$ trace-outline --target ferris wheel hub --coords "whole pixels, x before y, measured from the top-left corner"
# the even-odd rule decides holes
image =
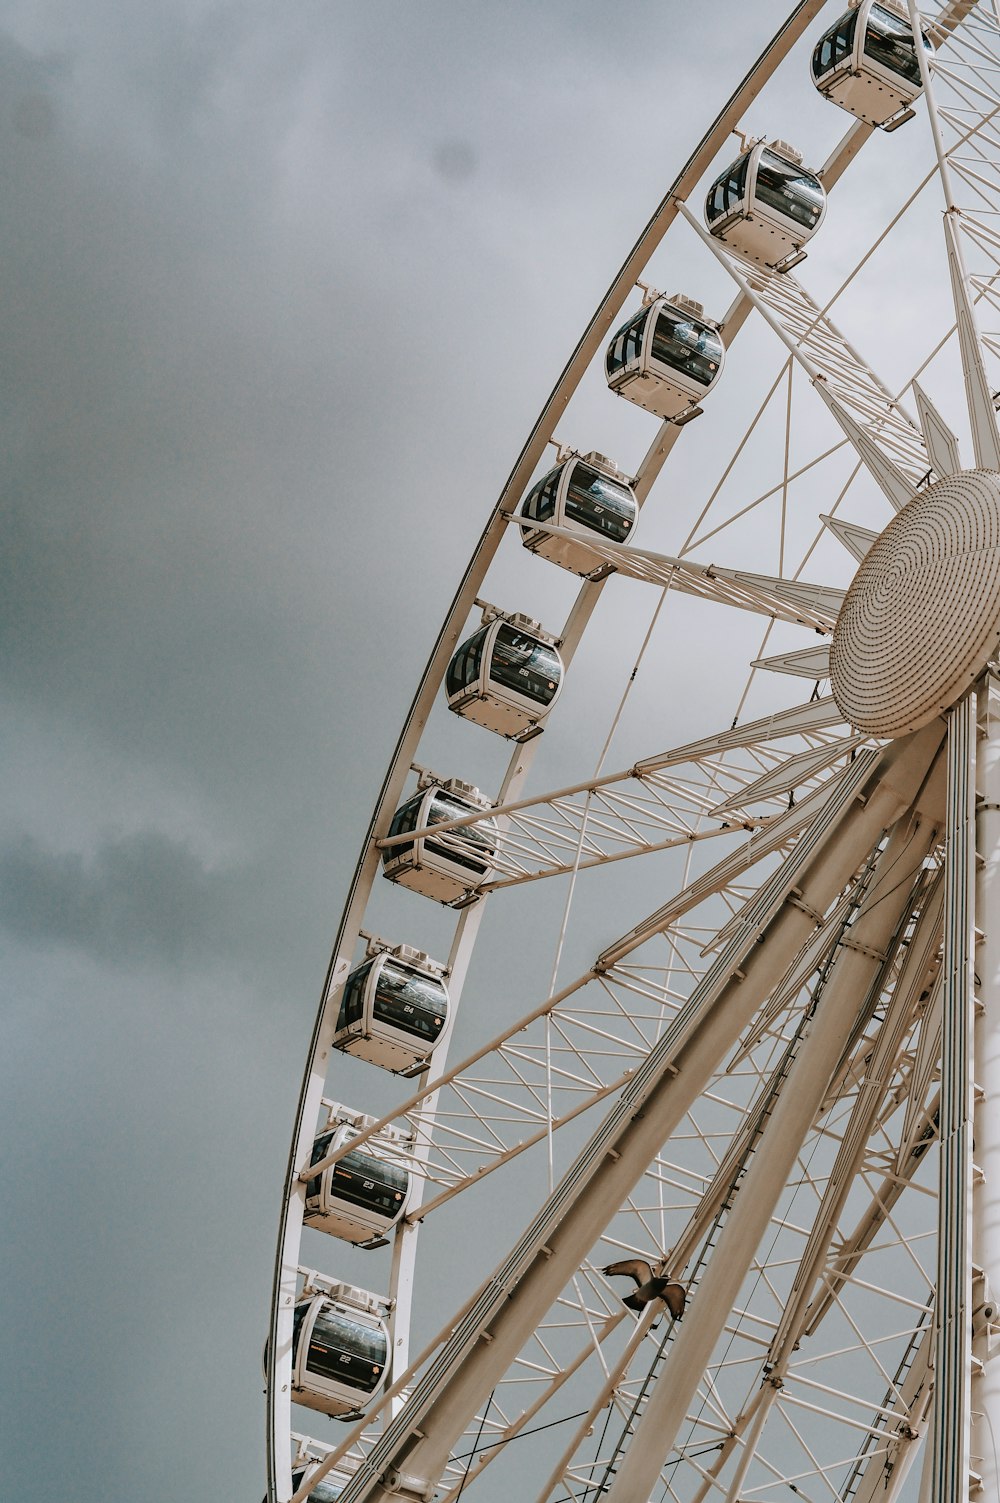
[[[985,667],[1000,638],[1000,472],[975,468],[943,478],[916,495],[885,528],[863,560],[846,595],[833,636],[830,658],[833,697],[849,723],[864,732],[891,739],[917,729],[954,704]]]

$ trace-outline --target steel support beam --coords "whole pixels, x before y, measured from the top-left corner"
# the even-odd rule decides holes
[[[857,1019],[879,974],[883,955],[912,897],[912,886],[939,833],[938,821],[915,813],[912,819],[900,819],[882,853],[858,916],[849,932],[852,945],[841,948],[791,1072],[767,1126],[765,1140],[751,1162],[706,1271],[608,1495],[608,1503],[633,1503],[650,1495],[710,1362],[756,1253]]]
[[[982,1479],[982,1498],[1000,1499],[1000,1367],[995,1298],[1000,1292],[1000,682],[990,673],[981,687],[979,702],[976,832],[977,836],[976,921],[982,940],[976,952],[977,1000],[974,1028],[974,1076],[977,1089],[974,1110],[974,1154],[978,1169],[973,1188],[973,1262],[976,1271],[973,1291],[972,1468]]]
[[[675,1025],[663,1036],[603,1123],[508,1255],[489,1279],[413,1389],[404,1420],[392,1423],[343,1493],[342,1503],[427,1498],[448,1462],[448,1454],[665,1141],[702,1092],[716,1067],[797,955],[816,923],[811,914],[825,911],[850,880],[881,835],[908,810],[921,789],[944,732],[939,722],[885,749],[875,764],[859,757],[778,872],[765,883],[740,928],[697,987]]]
[[[933,1438],[930,1465],[930,1503],[965,1503],[970,1483],[971,1344],[972,1316],[971,1223],[972,1152],[971,1080],[974,955],[974,903],[973,896],[976,698],[973,691],[948,713],[943,982],[937,1289],[935,1312],[935,1389]]]

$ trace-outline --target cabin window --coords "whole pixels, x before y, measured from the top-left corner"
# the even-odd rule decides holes
[[[336,1503],[343,1491],[343,1485],[338,1482],[332,1482],[327,1478],[323,1478],[309,1493],[307,1503]]]
[[[333,1130],[321,1135],[315,1140],[310,1161],[311,1165],[320,1161],[329,1151],[334,1134]],[[307,1199],[320,1195],[320,1179],[318,1177],[307,1182],[306,1193]]]
[[[449,666],[446,678],[446,694],[453,696],[475,683],[479,676],[484,642],[488,627],[483,627],[459,647]]]
[[[293,1318],[292,1360],[295,1361],[302,1324],[311,1307],[308,1300],[295,1305]]]
[[[858,17],[857,12],[853,11],[842,17],[820,40],[813,52],[812,69],[814,77],[819,77],[842,63],[852,55]]]
[[[893,15],[880,5],[873,5],[869,15],[864,47],[865,55],[884,68],[919,86],[921,82],[919,60],[913,44],[913,34],[908,21]],[[932,50],[929,42],[925,36],[922,43],[927,51]]]
[[[733,212],[744,200],[749,156],[748,152],[736,161],[717,181],[710,192],[706,206],[706,215],[709,223]]]
[[[542,705],[551,703],[558,688],[561,675],[561,665],[557,655],[551,646],[505,624],[500,629],[494,643],[490,664],[490,680],[515,690],[520,694]]]
[[[424,796],[420,793],[400,807],[394,815],[389,828],[389,836],[411,831],[417,828],[420,811]],[[383,854],[384,861],[390,861],[413,850],[413,843],[402,843],[397,846],[387,848]]]
[[[444,986],[430,977],[406,971],[386,964],[378,981],[373,1009],[373,1019],[432,1043],[439,1036],[446,1012],[446,1000]]]
[[[686,317],[670,307],[664,307],[659,313],[653,335],[651,354],[654,359],[689,376],[707,387],[714,380],[722,359],[723,349],[720,337],[711,327]]]
[[[354,1320],[342,1312],[330,1306],[323,1306],[320,1310],[313,1327],[307,1358],[307,1366],[310,1373],[370,1392],[379,1382],[386,1363],[387,1346],[384,1332]]]
[[[811,230],[817,223],[824,207],[824,192],[818,178],[769,151],[764,151],[758,163],[755,198],[806,228]]]
[[[574,467],[567,490],[565,516],[593,530],[602,532],[615,541],[623,541],[631,527],[636,511],[635,499],[627,487],[579,461]]]
[[[379,1212],[388,1217],[395,1217],[401,1208],[409,1183],[407,1171],[402,1167],[374,1157],[361,1150],[352,1150],[333,1166],[332,1191],[337,1198],[367,1209]]]
[[[522,515],[527,518],[543,522],[551,519],[556,510],[556,496],[562,467],[560,466],[550,472],[531,489],[522,509]]]
[[[612,342],[606,355],[606,370],[609,377],[627,365],[640,359],[643,333],[648,316],[649,310],[644,309],[619,330]]]
[[[493,854],[495,830],[491,822],[485,828],[471,825],[447,832],[441,840],[425,837],[427,851],[451,863],[465,867],[481,876],[488,869],[489,857]],[[433,796],[427,818],[428,826],[472,814],[484,812],[439,790]]]
[[[365,985],[374,961],[368,961],[359,967],[349,976],[344,988],[337,1028],[341,1029],[362,1019]]]

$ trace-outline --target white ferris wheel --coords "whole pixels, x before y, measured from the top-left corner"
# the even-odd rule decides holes
[[[268,1495],[272,1503],[421,1503],[516,1497],[541,1503],[959,1503],[1000,1498],[1000,596],[1000,7],[992,0],[953,0],[919,14],[913,0],[801,1],[762,52],[669,189],[582,336],[510,474],[448,611],[388,770],[345,906],[309,1051],[285,1186],[267,1353]],[[753,134],[792,71],[803,83],[788,128]],[[853,214],[865,237],[824,263],[824,235],[839,212]],[[712,713],[698,738],[669,739],[683,693]],[[899,285],[914,289],[904,339],[882,323]]]

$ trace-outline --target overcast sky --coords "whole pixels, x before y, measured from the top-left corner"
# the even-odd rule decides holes
[[[7,1002],[3,1045],[4,1493],[12,1498],[70,1495],[79,1503],[257,1500],[263,1494],[261,1360],[281,1179],[304,1050],[347,882],[398,726],[465,559],[536,414],[593,307],[665,187],[787,9],[785,2],[681,4],[679,0],[379,0],[215,3],[211,0],[9,0],[0,6],[0,329],[2,333],[4,762],[0,875]]]

